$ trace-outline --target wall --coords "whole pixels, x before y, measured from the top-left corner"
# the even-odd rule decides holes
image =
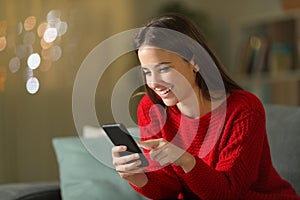
[[[132,1],[115,0],[107,1],[103,0],[75,1],[71,0],[59,1],[41,1],[37,0],[21,1],[6,0],[0,2],[0,20],[7,20],[8,28],[8,33],[13,33],[17,22],[24,21],[26,17],[33,15],[37,17],[39,23],[46,19],[47,13],[53,9],[60,9],[62,13],[62,19],[68,23],[68,31],[61,39],[62,56],[60,60],[52,63],[52,67],[46,71],[35,70],[34,74],[40,79],[40,91],[33,95],[29,94],[25,88],[24,72],[26,61],[22,62],[21,70],[14,74],[7,70],[7,79],[5,83],[5,90],[0,93],[0,183],[9,182],[39,181],[46,180],[57,180],[58,178],[56,159],[54,153],[51,142],[52,137],[73,136],[77,135],[74,125],[72,113],[72,95],[73,83],[78,69],[83,60],[94,47],[103,40],[115,33],[134,27],[135,21],[132,15]],[[14,56],[16,43],[20,39],[18,35],[11,34],[15,36],[11,38],[7,47],[4,51],[0,52],[0,65],[8,69],[9,60]],[[100,105],[102,101],[100,98],[97,103]],[[111,76],[115,73],[112,72],[106,76]]]

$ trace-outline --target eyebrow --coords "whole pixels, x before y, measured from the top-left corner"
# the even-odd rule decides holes
[[[170,64],[172,62],[161,62],[154,65],[155,68],[165,64]],[[141,67],[144,68],[144,66]],[[145,67],[147,67],[146,65]]]

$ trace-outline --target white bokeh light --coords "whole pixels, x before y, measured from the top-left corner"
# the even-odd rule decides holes
[[[48,12],[47,16],[47,20],[48,22],[51,21],[58,19],[60,19],[61,15],[61,11],[59,10],[52,10]]]
[[[61,58],[62,50],[59,44],[63,35],[67,32],[68,26],[67,22],[61,20],[61,10],[50,10],[47,15],[46,19],[39,24],[36,16],[29,16],[22,22],[17,22],[15,29],[16,29],[16,36],[18,39],[13,46],[15,53],[14,57],[9,60],[9,65],[8,67],[11,73],[21,72],[26,83],[26,88],[29,93],[32,94],[36,93],[39,89],[39,83],[38,79],[34,77],[34,72],[50,70],[53,62],[57,61]],[[0,52],[6,48],[7,38],[6,36],[7,22],[2,20],[0,23]],[[40,44],[36,50],[36,42]]]
[[[45,42],[50,43],[54,41],[57,37],[58,33],[56,28],[47,28],[44,34],[43,38]]]
[[[68,28],[68,26],[66,22],[61,22],[59,27],[58,30],[58,35],[61,36],[65,34]]]
[[[27,60],[27,64],[29,68],[33,70],[39,67],[39,66],[41,62],[41,58],[39,54],[38,53],[34,53],[30,55]]]
[[[37,93],[37,92],[39,89],[39,82],[37,78],[36,77],[32,77],[28,79],[26,84],[26,88],[28,92],[28,93],[33,94]]]

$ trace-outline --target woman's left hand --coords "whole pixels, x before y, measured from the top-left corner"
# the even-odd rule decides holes
[[[186,173],[193,169],[196,163],[196,160],[194,156],[182,149],[162,138],[158,139],[154,139],[140,142],[138,142],[139,146],[148,150],[150,150],[150,158],[154,161],[158,162],[161,166],[165,166],[169,164],[173,163],[174,165],[181,166]]]

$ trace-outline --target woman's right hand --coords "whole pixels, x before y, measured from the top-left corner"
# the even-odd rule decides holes
[[[131,155],[120,156],[120,152],[124,152],[128,149],[127,148],[126,146],[115,146],[112,148],[112,152],[113,164],[120,177],[130,182],[134,185],[138,187],[143,187],[148,181],[148,179],[145,173],[144,174],[144,169],[139,167],[142,163],[140,159],[139,160],[140,157],[138,153],[130,154]]]

